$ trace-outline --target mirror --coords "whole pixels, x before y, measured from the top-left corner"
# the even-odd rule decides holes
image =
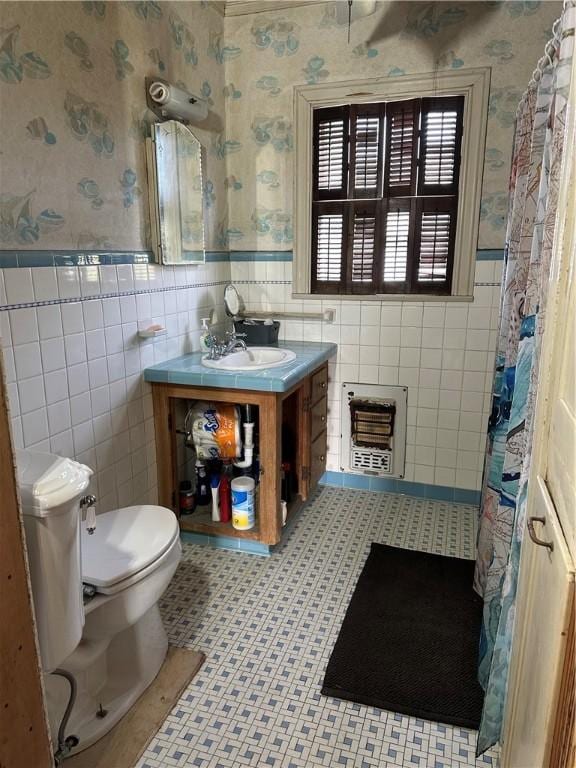
[[[203,263],[205,259],[204,242],[203,159],[202,145],[190,130],[177,120],[152,124],[152,138],[147,140],[147,151],[152,233],[152,245],[157,261],[169,265]]]
[[[230,317],[235,317],[239,316],[242,304],[240,296],[236,288],[233,284],[228,284],[225,289],[224,294],[224,301],[226,314]]]

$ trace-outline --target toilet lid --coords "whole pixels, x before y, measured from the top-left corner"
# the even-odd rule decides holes
[[[108,587],[135,574],[155,561],[169,548],[178,532],[177,518],[171,510],[162,507],[147,505],[139,505],[115,510],[97,515],[96,531],[90,536],[82,525],[82,577],[84,582],[99,587]]]

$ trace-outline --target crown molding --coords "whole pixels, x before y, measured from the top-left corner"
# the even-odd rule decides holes
[[[323,4],[329,0],[233,0],[226,0],[224,13],[227,17],[247,15],[274,11],[285,10],[300,7]]]

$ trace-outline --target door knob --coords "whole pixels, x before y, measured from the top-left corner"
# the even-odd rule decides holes
[[[535,531],[534,524],[535,522],[545,525],[546,521],[545,517],[535,516],[530,516],[527,521],[527,526],[530,537],[533,542],[537,545],[547,548],[552,552],[554,550],[554,546],[553,542],[548,542],[538,537]]]

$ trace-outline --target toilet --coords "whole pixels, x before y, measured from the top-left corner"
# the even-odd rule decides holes
[[[64,736],[75,736],[79,742],[71,751],[75,753],[87,748],[108,732],[129,709],[155,678],[166,656],[168,642],[157,604],[173,576],[181,557],[178,521],[170,509],[149,505],[132,506],[97,515],[95,531],[90,535],[81,518],[81,503],[88,488],[92,469],[75,461],[50,454],[18,449],[16,456],[18,483],[20,491],[40,652],[52,738],[56,749],[58,733],[70,696],[70,684],[64,675],[52,674],[56,669],[73,676],[78,688]]]

